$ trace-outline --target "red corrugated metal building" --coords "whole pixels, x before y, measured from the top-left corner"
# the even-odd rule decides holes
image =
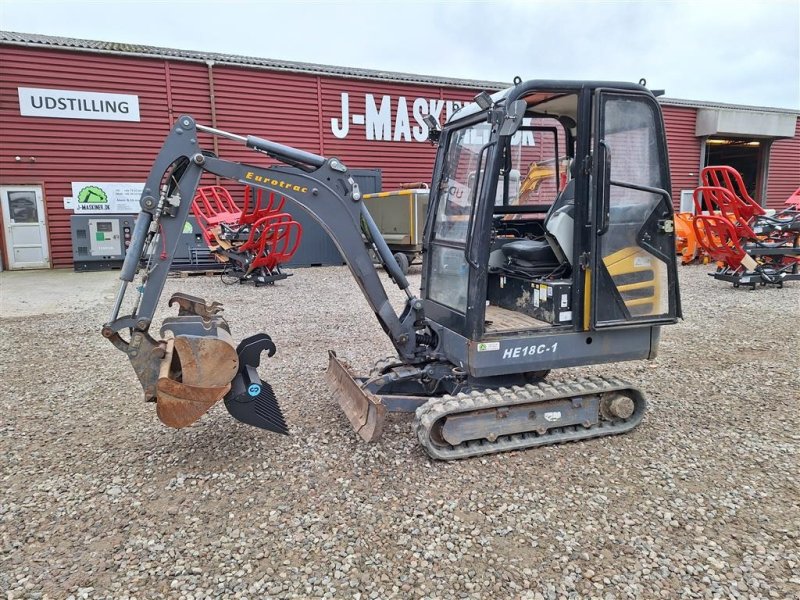
[[[418,122],[427,111],[440,114],[442,122],[460,103],[470,100],[479,90],[504,88],[504,83],[452,79],[334,67],[27,34],[0,32],[0,189],[13,191],[16,186],[40,186],[45,208],[46,249],[50,266],[71,266],[73,258],[69,219],[73,212],[63,201],[73,195],[73,182],[142,182],[169,127],[177,116],[184,113],[217,128],[264,137],[324,155],[340,157],[350,168],[381,168],[383,189],[393,189],[405,182],[429,180],[434,152]],[[682,190],[692,190],[708,154],[737,163],[754,162],[753,190],[758,198],[769,207],[778,207],[800,183],[800,132],[796,127],[799,112],[662,99],[667,130],[676,207]],[[107,120],[113,108],[95,118],[49,118],[55,114],[21,114],[21,97],[37,90],[92,92],[95,98],[121,98],[120,94],[138,98],[139,120]],[[252,153],[223,139],[218,148],[227,158],[252,160]],[[756,116],[758,123],[734,129],[722,118],[729,113]],[[9,269],[6,222],[0,230],[4,266]],[[781,131],[746,131],[759,126],[759,118],[769,127],[778,118]],[[793,135],[780,139],[791,119]],[[47,112],[42,93],[33,99]],[[700,132],[699,113],[706,115]]]

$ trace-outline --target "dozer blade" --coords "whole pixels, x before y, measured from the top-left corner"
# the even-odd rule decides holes
[[[329,365],[326,373],[328,382],[338,402],[354,429],[365,441],[370,442],[377,440],[382,432],[385,420],[386,408],[375,395],[361,388],[356,381],[347,364],[339,360],[334,351],[329,351]]]
[[[229,333],[223,329],[218,329],[215,335],[203,336],[179,335],[167,342],[166,352],[161,364],[157,386],[157,413],[161,421],[170,427],[179,428],[185,427],[195,422],[229,391],[231,382],[237,373],[239,365],[238,357]]]

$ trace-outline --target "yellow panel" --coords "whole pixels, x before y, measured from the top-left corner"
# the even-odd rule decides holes
[[[669,308],[661,305],[663,301],[662,290],[665,266],[663,262],[641,248],[636,246],[630,246],[619,250],[604,258],[604,263],[616,286],[629,310],[635,307],[650,305],[650,310],[646,312],[637,312],[637,316],[650,316],[664,314]],[[624,279],[624,275],[639,275],[640,280],[629,283],[617,283],[616,279]],[[645,296],[625,297],[636,290],[645,290],[652,287],[652,293]]]

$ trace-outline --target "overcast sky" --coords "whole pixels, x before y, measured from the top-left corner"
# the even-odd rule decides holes
[[[311,2],[155,1],[41,2],[34,0],[0,0],[0,26],[3,30],[142,44],[431,75],[510,82],[513,77],[571,79],[646,80],[650,89],[665,89],[668,97],[800,109],[800,0],[772,1],[585,1],[406,2]]]

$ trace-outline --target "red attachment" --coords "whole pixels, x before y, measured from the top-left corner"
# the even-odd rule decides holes
[[[265,205],[262,205],[265,190],[257,189],[255,196],[255,202],[251,211],[250,207],[253,194],[252,187],[245,187],[244,202],[244,209],[239,221],[240,224],[249,224],[254,223],[263,217],[282,212],[286,199],[282,194],[276,202],[277,195],[272,190],[268,192],[269,196]]]
[[[234,225],[238,223],[242,215],[241,209],[236,205],[227,189],[220,186],[205,186],[197,189],[192,205],[192,211],[198,222],[206,242],[210,246],[217,246],[216,241],[211,231],[214,227],[222,223],[229,225]]]
[[[192,211],[201,227],[204,238],[210,248],[218,249],[219,244],[214,234],[219,232],[219,225],[224,224],[235,234],[231,238],[231,247],[226,249],[224,253],[250,253],[253,257],[249,264],[248,274],[259,267],[271,272],[281,264],[291,259],[298,249],[302,234],[302,226],[287,213],[280,212],[285,204],[285,197],[274,192],[257,189],[254,196],[251,187],[245,187],[244,210],[238,207],[227,190],[220,186],[206,186],[198,189],[192,204]],[[247,239],[243,242],[234,240],[243,238],[248,230]]]
[[[714,186],[700,186],[693,191],[693,197],[695,208],[695,212],[698,216],[703,213],[703,200],[710,214],[718,213],[729,221],[734,226],[739,238],[744,238],[754,240],[758,239],[756,235],[750,226],[749,221],[743,213],[747,207],[731,192],[726,188]]]
[[[732,223],[723,216],[713,215],[696,215],[692,222],[698,242],[706,250],[713,260],[721,262],[732,269],[737,270],[741,267],[741,263],[746,254],[739,242],[739,237]]]
[[[705,186],[726,188],[742,204],[741,211],[742,216],[749,222],[753,217],[765,215],[766,212],[748,193],[740,173],[734,168],[727,166],[709,166],[702,169],[701,174],[701,180]]]
[[[289,261],[297,251],[302,235],[302,226],[297,222],[293,220],[291,215],[287,213],[280,213],[263,217],[254,223],[248,240],[241,248],[242,251],[249,250],[257,257],[251,262],[251,270],[260,267],[264,267],[271,272],[279,265]]]
[[[800,210],[800,187],[786,200],[785,204],[795,209]]]

